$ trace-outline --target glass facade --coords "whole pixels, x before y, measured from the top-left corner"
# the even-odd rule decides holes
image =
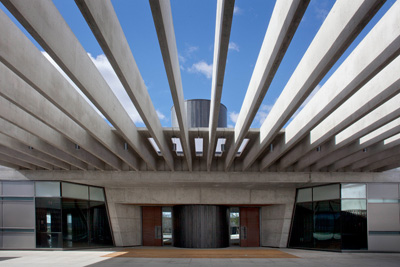
[[[324,250],[332,250],[337,251],[349,249],[354,250],[367,249],[367,229],[366,184],[335,184],[333,185],[321,186],[309,188],[298,189],[289,243],[289,247],[310,248]]]
[[[2,181],[0,185],[0,248],[76,248],[106,246],[112,246],[113,242],[103,188],[63,182],[49,182],[45,181],[27,182]]]

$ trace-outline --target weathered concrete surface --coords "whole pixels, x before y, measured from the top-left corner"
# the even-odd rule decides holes
[[[291,41],[305,11],[308,5],[309,1],[304,1],[295,0],[291,1],[277,1],[274,8],[264,39],[244,100],[235,126],[235,134],[234,141],[229,148],[225,162],[225,170],[229,169],[244,138],[262,102],[267,91]],[[282,128],[280,127],[277,132]]]
[[[70,155],[59,149],[51,145],[43,140],[24,130],[18,127],[11,123],[0,118],[0,131],[1,133],[10,137],[26,145],[31,147],[65,162],[66,163],[77,168],[81,170],[87,170],[88,167],[87,164]],[[73,144],[70,145],[73,146]]]
[[[106,148],[103,155],[112,151],[110,154],[117,156],[133,168],[136,168],[137,159],[136,155],[132,155],[132,151],[124,150],[124,140],[114,132],[104,119],[94,110],[62,75],[43,55],[15,24],[8,17],[3,11],[0,11],[0,33],[2,37],[0,40],[0,60],[6,67],[2,66],[1,74],[9,79],[8,75],[4,75],[6,68],[13,70],[17,76],[25,82],[35,90],[28,89],[35,93],[39,92],[51,103],[62,111],[64,116],[70,117],[79,127],[73,126],[70,131],[77,130],[81,127],[85,130],[95,139]],[[121,164],[112,161],[111,156],[101,158],[117,169],[122,169]],[[15,83],[9,80],[8,86]],[[15,95],[21,92],[18,90],[14,91]],[[90,146],[84,147],[89,150]],[[17,83],[17,79],[12,79]],[[14,98],[15,102],[19,99]],[[41,111],[45,113],[46,109]]]
[[[72,141],[106,162],[118,170],[122,170],[122,161],[116,155],[111,152],[72,119],[51,103],[43,96],[0,62],[0,84],[2,88],[0,92],[1,98],[0,97],[1,109],[7,109],[1,112],[0,116],[5,118],[14,108],[14,103],[20,108],[33,115],[38,119],[59,132]],[[109,128],[113,140],[107,140],[115,147],[120,140]],[[129,157],[132,162],[136,158],[125,151],[126,157]],[[7,97],[8,101],[2,97]]]
[[[213,70],[211,92],[210,114],[209,121],[209,130],[207,156],[207,170],[210,172],[212,161],[214,157],[216,142],[216,131],[218,123],[224,78],[231,30],[235,0],[221,0],[217,2],[217,5],[214,48],[213,65]]]
[[[141,207],[139,206],[123,204],[115,203],[113,197],[113,192],[106,188],[107,204],[109,214],[115,243],[116,246],[138,246],[142,245],[142,226]]]
[[[187,119],[184,100],[178,55],[174,29],[171,8],[169,0],[151,0],[150,5],[162,55],[168,79],[174,106],[176,116],[181,134],[180,133],[180,138],[183,151],[188,167],[189,171],[192,171],[192,155],[190,147]],[[166,144],[166,150],[170,150],[168,144]]]
[[[288,199],[286,204],[273,205],[269,206],[265,206],[261,208],[261,246],[276,247],[287,247],[293,210],[295,194],[292,194],[293,198]]]
[[[250,166],[273,140],[277,134],[300,106],[350,44],[383,3],[380,1],[337,1],[324,21],[324,22],[280,95],[266,119],[260,128],[260,136],[259,145],[252,148],[247,155],[244,161],[244,171]],[[269,167],[281,154],[280,150],[275,150],[275,152],[268,155],[264,162],[263,169]],[[299,128],[300,135],[304,136]],[[288,145],[293,146],[296,142]],[[281,151],[285,151],[284,146]]]

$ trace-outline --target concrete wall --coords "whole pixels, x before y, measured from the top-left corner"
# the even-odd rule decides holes
[[[261,212],[261,246],[286,247],[289,232],[291,216],[294,202],[295,192],[295,188],[275,188],[259,190],[251,189],[227,188],[218,188],[176,187],[172,188],[164,187],[135,187],[133,188],[106,188],[106,193],[115,242],[117,246],[134,246],[141,245],[142,241],[141,231],[141,205],[164,205],[187,204],[224,204],[232,206],[239,205],[255,205],[276,204],[271,206],[262,207]]]
[[[277,205],[265,206],[261,208],[261,246],[276,247],[286,247],[287,245],[289,234],[292,216],[293,208],[293,203],[288,201],[288,204],[281,204]]]

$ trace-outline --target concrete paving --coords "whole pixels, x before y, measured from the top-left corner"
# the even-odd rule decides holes
[[[285,259],[280,258],[262,259],[198,259],[184,258],[178,259],[148,258],[109,258],[104,256],[116,251],[122,250],[122,248],[109,248],[105,249],[78,250],[70,251],[40,251],[0,250],[0,266],[22,266],[26,265],[41,266],[173,266],[177,265],[182,266],[263,266],[271,265],[276,266],[306,266],[310,267],[317,266],[383,266],[387,267],[400,265],[400,253],[349,253],[327,252],[305,250],[289,249],[279,249],[282,251],[300,257]]]

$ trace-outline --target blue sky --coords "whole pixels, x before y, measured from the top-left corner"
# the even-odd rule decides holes
[[[211,91],[211,80],[216,10],[216,0],[171,0],[172,11],[180,63],[183,89],[185,99],[203,98],[210,99]],[[222,98],[222,103],[228,107],[228,127],[234,127],[236,118],[240,110],[274,6],[275,1],[269,0],[236,0]],[[114,0],[112,2],[132,51],[151,98],[158,113],[163,126],[171,126],[171,121],[170,109],[173,104],[148,0]],[[311,0],[307,10],[302,20],[251,127],[259,128],[271,108],[317,32],[334,3],[332,0]],[[56,0],[54,2],[58,9],[120,100],[127,109],[137,126],[145,126],[134,109],[92,33],[81,14],[74,1]],[[391,0],[386,2],[367,26],[321,82],[320,87],[350,53],[396,0]],[[11,17],[10,13],[0,4],[1,9],[5,11]],[[41,47],[34,42],[42,52]]]

